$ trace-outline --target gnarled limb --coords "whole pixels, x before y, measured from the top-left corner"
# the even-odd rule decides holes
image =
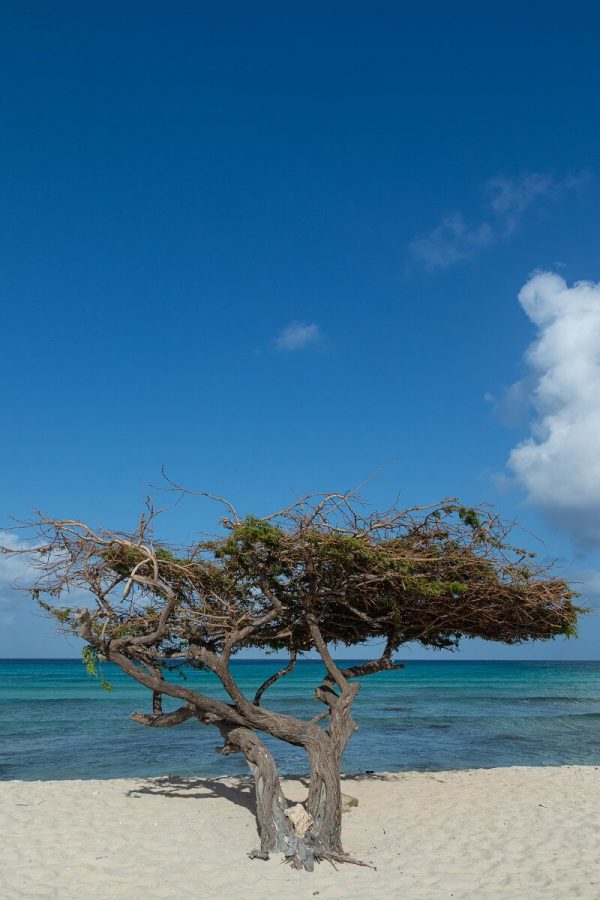
[[[281,852],[295,868],[306,868],[310,870],[314,867],[314,854],[296,834],[292,821],[285,815],[288,805],[282,791],[279,775],[273,756],[264,744],[251,729],[216,720],[211,716],[203,716],[190,704],[171,712],[154,715],[139,713],[132,714],[131,718],[138,723],[151,727],[168,727],[177,725],[194,716],[206,724],[216,725],[224,738],[224,746],[214,749],[222,754],[243,753],[255,780],[256,817],[260,840],[260,851],[256,850],[249,854],[252,858],[268,858],[269,852]]]
[[[377,659],[368,661],[366,663],[350,667],[342,670],[344,675],[347,679],[365,676],[383,671],[399,670],[405,668],[404,664],[395,662],[388,658],[381,657]]]
[[[358,683],[349,683],[345,672],[339,668],[330,655],[326,642],[314,617],[309,613],[308,620],[314,643],[326,667],[328,674],[315,694],[328,708],[330,719],[328,727],[324,732],[317,728],[306,744],[311,769],[307,810],[314,820],[309,835],[315,847],[315,857],[340,859],[345,856],[341,841],[341,827],[342,805],[340,776],[342,754],[356,726],[350,714],[351,705],[360,688]]]
[[[219,729],[224,737],[225,747],[216,749],[225,755],[242,751],[255,778],[256,792],[256,813],[261,845],[260,851],[252,851],[251,858],[265,858],[270,851],[283,852],[286,862],[294,868],[313,871],[315,861],[347,862],[361,865],[365,864],[346,855],[341,847],[341,791],[339,785],[339,761],[328,757],[329,746],[323,743],[319,751],[311,755],[311,764],[317,763],[322,788],[313,825],[306,833],[296,833],[293,824],[286,814],[288,805],[282,791],[274,759],[264,744],[250,729],[219,724]]]
[[[166,681],[137,666],[122,653],[113,651],[106,643],[103,648],[108,659],[116,664],[127,674],[154,692],[187,701],[194,709],[194,714],[203,721],[213,723],[219,721],[228,722],[245,726],[246,722],[235,708],[219,700],[215,700],[181,685]],[[82,636],[96,646],[100,646],[91,629],[85,632],[82,628]]]
[[[152,727],[169,727],[177,725],[195,716],[196,712],[192,706],[186,705],[170,713],[161,713],[146,714],[138,712],[131,713],[131,719],[142,725]]]
[[[332,852],[338,854],[344,854],[341,839],[341,827],[342,805],[340,777],[341,754],[337,752],[325,735],[322,740],[307,748],[311,767],[309,793],[307,803],[307,810],[314,820],[310,833],[324,853]]]
[[[291,842],[295,835],[293,826],[285,813],[288,805],[282,791],[279,776],[273,756],[261,740],[248,728],[216,723],[224,739],[224,747],[215,749],[225,755],[239,752],[243,753],[255,780],[256,802],[256,814],[262,852],[277,851],[285,853],[289,850]]]
[[[275,673],[265,680],[258,689],[255,695],[254,701],[254,705],[259,706],[260,704],[260,700],[265,691],[283,677],[292,672],[297,658],[297,652],[295,649],[290,652],[290,659],[288,665]]]
[[[381,656],[377,658],[364,663],[341,670],[342,675],[347,679],[361,677],[383,671],[398,670],[404,668],[403,664],[392,661],[392,653],[395,648],[395,635],[392,633],[388,638]],[[324,680],[325,683],[333,684],[333,679],[329,673]]]

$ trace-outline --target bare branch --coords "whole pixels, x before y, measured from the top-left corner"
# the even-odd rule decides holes
[[[265,680],[258,689],[255,695],[254,702],[255,706],[259,706],[261,698],[265,691],[279,680],[293,671],[297,656],[297,652],[294,648],[291,652],[289,662],[286,666],[275,673]]]
[[[192,706],[186,705],[170,713],[165,713],[149,715],[138,712],[133,712],[130,718],[140,724],[151,727],[171,727],[186,721],[194,716],[195,712]]]
[[[320,655],[324,663],[329,675],[342,691],[347,687],[347,682],[342,672],[335,663],[328,650],[327,645],[317,624],[317,620],[313,613],[308,613],[307,620],[314,644]]]
[[[192,495],[206,498],[224,505],[229,511],[233,518],[233,523],[237,525],[240,523],[240,519],[234,506],[227,500],[221,497],[209,493],[205,491],[199,491],[187,488],[176,483],[167,476],[164,465],[161,469],[163,477],[171,486],[175,490],[184,495]]]

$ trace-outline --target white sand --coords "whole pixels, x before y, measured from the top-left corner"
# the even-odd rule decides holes
[[[144,779],[56,782],[7,782],[0,784],[0,898],[43,898],[72,900],[120,898],[215,898],[233,900],[244,898],[408,898],[494,898],[561,900],[574,897],[600,898],[600,769],[593,767],[523,768],[367,776],[346,780],[344,790],[359,798],[359,806],[343,816],[345,849],[376,865],[378,871],[350,866],[333,867],[323,862],[312,874],[294,871],[275,858],[266,862],[246,858],[257,842],[249,779],[192,780]],[[304,796],[301,782],[286,782],[286,793],[294,800]]]

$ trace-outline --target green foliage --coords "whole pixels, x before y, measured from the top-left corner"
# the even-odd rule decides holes
[[[82,649],[82,659],[86,669],[87,674],[91,677],[97,677],[103,689],[109,693],[113,690],[112,686],[102,675],[101,665],[102,659],[99,650],[95,647],[88,645]]]
[[[350,646],[380,637],[396,648],[414,640],[431,647],[455,647],[463,635],[510,643],[574,634],[577,616],[582,610],[572,605],[574,593],[566,583],[530,561],[535,555],[507,541],[511,529],[486,510],[447,502],[424,512],[390,510],[384,513],[364,513],[364,506],[349,499],[345,506],[336,495],[327,509],[316,499],[269,520],[251,516],[228,523],[224,536],[203,541],[180,553],[144,538],[145,546],[154,548],[154,559],[140,543],[139,532],[127,538],[106,533],[91,550],[86,531],[72,558],[82,552],[78,586],[90,576],[95,591],[100,571],[103,584],[115,585],[115,573],[121,581],[109,598],[114,610],[107,616],[101,605],[90,626],[99,646],[154,633],[162,612],[172,605],[164,634],[135,646],[148,646],[159,660],[184,655],[192,643],[218,654],[232,635],[233,646],[302,652],[314,647],[314,622],[326,641]],[[81,626],[74,610],[45,605],[61,624],[75,630]],[[89,646],[83,653],[87,671],[109,687],[100,674],[100,656]],[[134,571],[141,576],[135,585],[130,578]]]
[[[159,548],[155,550],[155,554],[158,559],[162,559],[174,562],[181,562],[172,552],[164,548]]]
[[[457,510],[458,516],[463,523],[474,529],[481,527],[480,517],[475,509],[461,506]]]
[[[59,609],[55,608],[54,613],[55,618],[62,623],[66,624],[70,621],[73,611],[71,607],[69,607]]]
[[[228,556],[235,557],[241,560],[248,556],[249,551],[261,546],[267,550],[275,550],[281,547],[284,535],[280,529],[265,521],[252,516],[247,516],[242,523],[234,528],[230,536],[224,540],[214,545],[214,553],[217,558],[222,558]]]
[[[36,589],[32,591],[32,597],[45,612],[47,612],[63,626],[69,626],[72,630],[74,626],[73,618],[76,611],[70,607],[58,607],[42,599],[40,595],[40,591]]]
[[[562,627],[559,632],[561,634],[569,639],[578,637],[578,627],[577,616],[585,614],[589,611],[587,608],[573,604],[572,606],[575,616],[574,621],[569,622]]]

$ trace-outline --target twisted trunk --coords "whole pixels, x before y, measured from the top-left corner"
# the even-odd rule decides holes
[[[342,803],[340,773],[343,748],[333,742],[324,733],[323,738],[310,745],[307,749],[311,767],[307,810],[313,819],[311,834],[319,851],[325,854],[343,854],[341,831]]]
[[[311,769],[309,793],[307,804],[307,809],[314,822],[311,832],[315,839],[319,848],[328,853],[342,854],[341,827],[342,805],[340,774],[340,759],[339,754],[332,752],[326,756],[318,752],[311,756]]]
[[[313,821],[306,832],[296,830],[287,814],[288,804],[283,794],[276,764],[271,754],[260,738],[250,728],[220,724],[219,728],[226,744],[218,750],[226,755],[238,752],[243,753],[255,780],[257,826],[260,838],[260,850],[251,851],[250,857],[266,858],[270,852],[281,852],[293,867],[313,871],[315,861],[323,859],[350,861],[344,852],[341,839],[342,807],[340,772],[341,758],[346,743],[339,738],[335,740],[324,732],[312,733],[306,747],[310,762],[310,777],[309,792],[305,807]]]
[[[251,856],[265,858],[273,851],[282,853],[293,867],[313,870],[314,862],[324,860],[361,863],[344,854],[341,839],[341,821],[342,813],[340,771],[342,755],[355,726],[349,710],[359,685],[345,685],[339,695],[324,684],[315,693],[329,708],[330,724],[323,732],[316,723],[320,717],[308,722],[278,713],[270,713],[248,702],[240,692],[227,670],[211,657],[210,661],[240,709],[214,700],[158,678],[136,666],[121,654],[111,653],[111,658],[123,669],[153,691],[153,711],[152,715],[136,713],[131,717],[141,724],[153,727],[169,727],[193,717],[203,724],[217,726],[224,740],[224,745],[216,750],[224,754],[243,753],[255,780],[257,826],[260,838],[260,850],[252,851]],[[306,750],[310,763],[309,794],[303,810],[294,810],[290,817],[273,756],[257,735],[256,729]],[[163,713],[160,698],[163,693],[185,699],[186,705],[170,713]]]
[[[225,742],[225,747],[216,749],[225,755],[238,752],[243,753],[255,780],[256,811],[257,825],[260,838],[260,853],[253,851],[254,856],[266,855],[271,851],[287,852],[295,835],[293,826],[285,813],[288,805],[282,791],[278,772],[272,754],[254,732],[244,727],[218,725]]]

